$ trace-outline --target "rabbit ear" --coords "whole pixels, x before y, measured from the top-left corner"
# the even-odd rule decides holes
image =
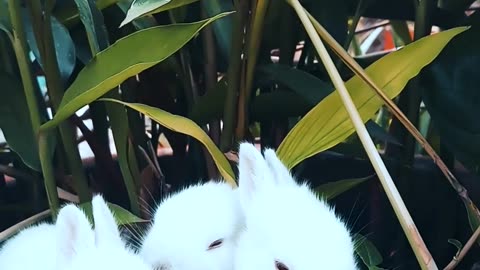
[[[259,191],[263,187],[272,184],[273,180],[268,167],[263,157],[253,144],[247,143],[241,143],[239,149],[239,190],[242,206],[245,208],[255,193]]]
[[[95,236],[95,243],[98,245],[108,244],[123,245],[119,230],[113,214],[110,210],[106,202],[101,195],[95,195],[92,200],[92,205],[93,215],[95,226],[94,230]]]
[[[271,173],[274,177],[274,181],[278,184],[285,184],[294,182],[293,178],[291,176],[290,172],[287,168],[281,161],[276,154],[276,152],[272,149],[267,149],[269,148],[265,149],[264,154],[267,165],[270,169]]]
[[[94,247],[94,236],[91,225],[84,212],[73,204],[68,204],[61,209],[58,214],[55,226],[56,226],[57,242],[57,255],[59,269],[64,269],[63,265],[68,264],[75,256],[80,249],[88,249]]]

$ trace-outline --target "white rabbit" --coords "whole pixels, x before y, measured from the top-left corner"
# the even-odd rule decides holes
[[[228,183],[221,181],[209,181],[209,182],[192,185],[167,197],[164,201],[160,203],[155,211],[152,224],[141,241],[140,255],[157,270],[231,270],[233,266],[233,252],[238,234],[242,228],[243,217],[235,190]]]
[[[349,231],[342,221],[335,214],[333,209],[315,195],[306,183],[298,184],[289,171],[278,158],[272,149],[266,149],[264,153],[265,159],[253,145],[246,143],[241,143],[239,151],[239,198],[245,214],[246,228],[239,238],[237,248],[235,252],[235,270],[315,270],[353,270],[358,269],[354,253],[354,245]]]
[[[102,270],[106,269],[127,270],[150,270],[151,268],[136,254],[131,250],[127,248],[123,240],[121,239],[117,224],[112,213],[104,200],[100,195],[96,195],[92,200],[93,217],[95,225],[94,231],[82,230],[83,225],[79,227],[78,224],[87,222],[85,215],[79,215],[79,213],[69,212],[69,216],[63,219],[62,223],[57,222],[57,231],[58,235],[57,240],[57,252],[60,254],[58,264],[59,270]]]
[[[55,260],[56,256],[54,252],[55,248],[56,248],[54,239],[55,235],[55,226],[48,223],[39,223],[38,225],[34,225],[27,227],[5,242],[3,246],[0,250],[0,269],[5,270],[22,270],[26,269],[47,270],[51,270],[55,269]]]
[[[61,208],[55,224],[44,223],[24,229],[6,243],[0,252],[0,270],[22,270],[26,269],[47,270],[102,270],[111,268],[128,270],[132,269],[139,270],[152,270],[137,254],[125,248],[125,244],[121,239],[116,222],[106,203],[101,196],[97,195],[92,200],[93,215],[95,223],[95,230],[92,230],[91,224],[82,210],[73,204],[68,204]]]

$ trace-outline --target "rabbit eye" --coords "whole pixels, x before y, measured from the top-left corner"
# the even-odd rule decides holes
[[[219,239],[213,242],[209,245],[208,250],[210,250],[220,247],[223,242],[223,239]]]
[[[279,270],[289,270],[289,269],[286,265],[281,262],[277,261],[275,261],[276,269]]]

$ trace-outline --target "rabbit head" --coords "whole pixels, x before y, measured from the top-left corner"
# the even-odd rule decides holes
[[[209,182],[192,185],[167,197],[164,201],[160,203],[155,211],[152,225],[148,230],[143,239],[139,254],[155,269],[170,270],[230,270],[233,266],[233,252],[236,240],[240,230],[243,219],[241,210],[236,195],[236,191],[228,183],[221,181],[207,181]]]
[[[239,238],[235,256],[235,270],[314,270],[318,269],[339,270],[352,270],[357,269],[353,242],[349,231],[345,225],[335,214],[332,208],[318,198],[306,183],[297,183],[288,170],[278,158],[272,149],[266,149],[263,156],[252,144],[242,143],[239,150],[239,199],[245,215],[245,222],[246,228]]]
[[[57,269],[66,270],[82,270],[86,269],[95,270],[113,269],[120,270],[150,270],[150,267],[137,255],[132,251],[126,248],[125,244],[122,239],[113,215],[103,198],[97,194],[92,200],[93,217],[95,225],[95,229],[93,231],[90,223],[82,210],[73,205],[68,205],[62,208],[58,216],[56,224],[57,230]]]

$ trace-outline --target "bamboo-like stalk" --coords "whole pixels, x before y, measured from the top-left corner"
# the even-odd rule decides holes
[[[233,144],[234,138],[234,131],[236,124],[235,111],[236,113],[238,104],[237,99],[241,77],[241,73],[243,65],[243,61],[241,55],[244,49],[244,45],[243,41],[244,37],[244,28],[248,13],[247,10],[247,1],[235,1],[236,11],[232,16],[234,21],[232,35],[232,43],[229,58],[229,64],[227,73],[228,87],[226,95],[223,116],[223,128],[220,137],[220,148],[223,153],[229,151]]]
[[[55,220],[60,206],[56,183],[55,178],[54,166],[53,165],[51,153],[49,150],[50,148],[48,138],[49,134],[47,133],[50,131],[44,131],[39,133],[38,139],[40,159],[43,174],[44,178],[44,183],[49,204],[50,209],[53,215],[52,216],[54,220]]]
[[[38,101],[35,94],[35,88],[28,58],[25,32],[21,16],[21,10],[20,1],[14,0],[9,0],[8,5],[14,33],[11,37],[13,44],[20,71],[30,116],[32,123],[32,127],[36,137],[38,136],[38,148],[42,171],[44,178],[44,183],[50,208],[54,214],[56,213],[59,207],[59,199],[55,189],[56,185],[52,160],[49,150],[48,139],[46,138],[47,134],[39,134],[39,128],[41,124],[40,111],[38,105]]]
[[[309,13],[304,9],[317,32],[350,69],[366,83],[381,98],[392,113],[405,127],[425,150],[427,154],[431,157],[433,161],[439,168],[460,197],[466,206],[471,209],[472,213],[475,213],[477,220],[480,220],[480,212],[468,195],[467,191],[456,178],[433,148],[421,134],[420,132],[391,99],[389,99],[376,83],[369,77],[361,66],[343,49],[320,23]]]
[[[44,66],[48,91],[54,110],[58,110],[64,91],[61,79],[60,71],[56,57],[53,35],[53,31],[51,25],[50,11],[47,6],[51,6],[51,1],[47,1],[45,10],[44,11],[38,1],[30,1],[31,9],[32,21],[40,23],[35,30],[41,31],[41,33],[37,33],[35,37],[40,38],[37,42]],[[59,129],[63,145],[65,149],[68,165],[72,173],[78,195],[82,203],[91,200],[91,195],[89,191],[87,179],[83,169],[83,166],[79,151],[77,147],[75,131],[73,125],[68,121],[60,124]]]
[[[419,263],[422,269],[438,269],[432,257],[418,231],[402,199],[371,138],[368,133],[364,124],[349,94],[341,77],[325,47],[303,7],[298,0],[288,0],[288,2],[295,10],[326,68],[329,75],[343,102],[352,122],[372,164],[379,178],[389,200],[395,212]]]
[[[28,49],[23,22],[21,17],[20,8],[21,3],[17,0],[9,0],[8,3],[9,13],[13,29],[13,36],[8,31],[7,34],[12,42],[19,68],[27,103],[29,109],[29,113],[33,130],[36,135],[41,124],[40,113],[37,99],[35,94],[35,90],[32,73],[30,68],[30,64],[28,56]]]

